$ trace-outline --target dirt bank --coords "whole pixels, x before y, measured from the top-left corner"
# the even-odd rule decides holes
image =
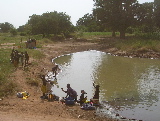
[[[81,110],[79,105],[77,105],[70,107],[60,103],[58,101],[52,102],[43,101],[39,98],[42,94],[40,88],[41,85],[37,86],[31,86],[26,83],[27,79],[28,78],[41,81],[38,76],[43,68],[45,68],[50,71],[54,64],[52,63],[51,62],[52,58],[65,54],[76,52],[78,52],[88,50],[100,50],[109,53],[120,55],[122,56],[127,55],[138,56],[138,54],[131,54],[117,50],[116,48],[112,48],[109,43],[102,43],[78,42],[73,41],[69,40],[71,41],[56,42],[53,44],[47,44],[42,47],[37,49],[46,55],[42,59],[38,60],[34,60],[31,56],[29,61],[30,65],[28,67],[28,71],[24,71],[20,66],[11,76],[11,80],[16,83],[20,91],[25,91],[25,90],[29,92],[31,96],[28,99],[24,100],[21,99],[16,97],[16,92],[15,90],[15,95],[7,97],[6,97],[0,101],[0,121],[23,121],[21,120],[37,121],[78,121],[89,120],[94,121],[92,120],[100,121],[104,120],[105,121],[109,120],[111,121],[111,119],[107,119],[101,118],[95,115],[95,111],[85,111]],[[158,58],[160,57],[159,53],[152,54],[147,53],[142,55],[149,55],[149,57],[154,57]],[[36,62],[37,64],[32,64]]]

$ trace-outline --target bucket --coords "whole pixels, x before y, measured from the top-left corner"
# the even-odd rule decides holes
[[[65,104],[68,105],[74,105],[75,103],[74,104],[74,99],[71,97],[69,97],[65,99]]]
[[[93,103],[93,105],[99,105],[99,99],[91,99]]]
[[[48,94],[48,101],[50,102],[54,101],[54,95],[52,94]]]

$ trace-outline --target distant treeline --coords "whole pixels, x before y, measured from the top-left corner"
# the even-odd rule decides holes
[[[10,31],[14,36],[17,32],[21,32],[21,35],[31,35],[42,34],[44,38],[47,35],[51,34],[58,35],[67,36],[71,33],[76,31],[91,32],[103,32],[108,31],[112,32],[112,36],[116,36],[115,32],[120,32],[120,38],[125,38],[125,34],[126,32],[131,33],[151,33],[155,35],[159,34],[160,28],[160,1],[158,0],[154,0],[154,2],[148,2],[141,4],[139,4],[137,0],[105,0],[107,1],[101,0],[94,0],[95,3],[94,6],[92,14],[87,13],[83,17],[78,19],[76,26],[73,26],[73,25],[70,20],[70,16],[65,13],[61,12],[56,12],[58,11],[43,13],[42,15],[38,15],[34,14],[33,15],[28,18],[30,18],[26,24],[21,26],[17,29],[14,28],[13,25],[7,22],[3,23],[0,23],[0,31],[3,32],[8,32]]]

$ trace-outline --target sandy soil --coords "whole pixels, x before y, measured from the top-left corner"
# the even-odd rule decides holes
[[[106,52],[108,52],[121,55],[130,55],[125,52],[118,51],[116,48],[110,48],[108,43],[103,44],[84,42],[77,42],[73,41],[69,40],[71,41],[56,42],[53,44],[45,45],[41,48],[37,49],[46,55],[42,59],[38,60],[34,60],[31,56],[29,61],[30,65],[28,67],[28,71],[24,71],[19,65],[19,67],[11,76],[11,80],[13,80],[17,85],[20,91],[25,91],[29,92],[31,96],[25,100],[21,99],[22,98],[17,98],[16,93],[17,93],[15,90],[15,95],[6,97],[1,100],[0,101],[0,121],[81,121],[88,120],[95,121],[93,120],[100,121],[105,121],[110,120],[112,119],[108,119],[102,118],[96,115],[94,110],[90,111],[87,111],[81,110],[79,105],[71,106],[67,106],[57,101],[51,102],[46,101],[39,99],[42,94],[40,87],[41,87],[41,83],[40,84],[39,86],[32,86],[27,84],[26,82],[26,78],[30,78],[35,80],[39,80],[41,82],[41,80],[38,75],[39,75],[42,69],[45,68],[50,71],[54,64],[51,62],[52,58],[65,54],[82,51],[89,50],[100,50]],[[160,57],[158,52],[154,54],[157,56],[152,56],[156,58]],[[36,63],[34,62],[38,63],[37,65],[32,63]]]

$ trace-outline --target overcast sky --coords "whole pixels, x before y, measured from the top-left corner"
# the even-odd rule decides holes
[[[93,5],[94,4],[93,0],[0,0],[0,23],[8,22],[17,28],[22,25],[24,25],[28,22],[29,18],[29,16],[31,16],[34,14],[38,15],[42,15],[43,13],[56,11],[59,12],[66,12],[67,15],[71,16],[71,22],[75,25],[79,18],[83,17],[84,15],[88,13],[92,13]],[[138,0],[140,4],[141,3],[148,2],[152,2],[155,0]]]

